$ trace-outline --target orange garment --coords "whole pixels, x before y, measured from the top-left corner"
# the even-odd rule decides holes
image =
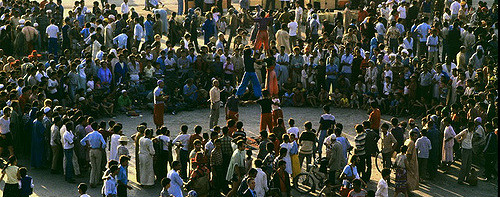
[[[226,120],[228,120],[232,119],[236,121],[237,123],[239,116],[238,112],[233,112],[235,111],[228,110],[227,114],[226,115]]]
[[[370,128],[373,129],[378,130],[380,126],[381,116],[380,110],[377,108],[376,108],[370,113],[369,120],[370,124]]]
[[[278,126],[278,121],[277,123],[278,118],[282,118],[283,120],[283,113],[281,109],[277,109],[272,111],[273,125],[272,124],[273,128],[277,126]],[[285,126],[283,125],[282,125],[283,127]]]
[[[267,30],[259,30],[256,37],[256,42],[254,48],[256,50],[260,50],[262,44],[263,46],[264,44],[264,49],[265,51],[269,50],[269,38]]]
[[[266,130],[266,126],[267,127],[267,131],[271,132],[273,127],[272,126],[272,113],[262,113],[260,119],[260,131]]]
[[[267,73],[266,78],[265,89],[267,89],[271,95],[272,96],[278,96],[279,89],[278,88],[278,83],[276,73],[274,70],[275,66],[274,65],[267,68]]]
[[[164,123],[163,119],[164,109],[164,103],[159,103],[161,104],[155,104],[154,107],[154,124],[158,126],[162,126]]]

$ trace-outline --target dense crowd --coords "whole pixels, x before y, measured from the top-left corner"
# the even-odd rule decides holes
[[[263,196],[267,195],[290,196],[291,180],[317,158],[327,163],[328,183],[343,196],[387,196],[391,172],[395,173],[395,192],[407,195],[418,188],[420,183],[434,178],[440,168],[447,173],[456,159],[462,163],[457,183],[474,185],[477,168],[489,180],[496,177],[497,143],[497,117],[498,7],[481,1],[474,8],[470,2],[456,0],[428,1],[354,1],[332,17],[333,12],[318,9],[317,4],[305,4],[301,1],[281,1],[281,8],[267,0],[265,6],[250,7],[248,0],[240,0],[239,10],[231,6],[223,12],[221,0],[194,1],[196,8],[189,8],[180,1],[178,12],[168,13],[157,0],[146,1],[147,16],[140,15],[124,0],[119,7],[104,0],[87,7],[84,1],[75,1],[73,9],[66,10],[62,5],[62,0],[37,1],[5,0],[0,2],[0,106],[0,155],[8,158],[2,172],[5,181],[4,196],[26,196],[33,192],[33,182],[26,168],[18,168],[16,156],[29,160],[32,168],[50,168],[52,173],[64,173],[66,182],[75,182],[74,177],[90,172],[90,188],[103,184],[103,196],[126,196],[128,185],[128,161],[135,156],[138,183],[147,187],[159,182],[164,188],[160,195],[182,197],[184,188],[194,191],[187,195],[214,196]],[[194,110],[201,107],[210,107],[210,131],[205,133],[199,125],[194,127],[195,134],[186,134],[192,125],[182,125],[178,137],[172,137],[163,120],[165,112],[174,114],[186,110]],[[155,128],[140,124],[134,137],[135,154],[129,153],[122,123],[99,121],[120,114],[135,115],[153,109]],[[254,140],[247,137],[238,114],[238,106],[255,103],[261,106],[257,159],[253,160],[248,144]],[[330,112],[330,108],[353,108],[367,110],[371,118],[353,128],[357,132],[353,147],[342,134],[343,127]],[[314,130],[310,121],[305,124],[301,133],[292,118],[285,127],[283,112],[288,107],[324,107],[319,129]],[[375,191],[368,192],[363,189],[370,181],[373,155],[382,152],[385,169]],[[381,114],[410,117],[408,123],[393,118],[390,125],[380,121]],[[219,124],[220,107],[224,108],[226,125]],[[85,197],[86,184],[80,184],[79,191]],[[198,43],[198,37],[203,37],[203,43]],[[415,122],[421,118],[421,127]]]

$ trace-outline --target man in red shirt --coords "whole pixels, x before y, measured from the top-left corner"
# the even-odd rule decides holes
[[[379,133],[379,129],[381,120],[381,115],[380,111],[377,106],[377,104],[376,102],[372,102],[370,105],[372,111],[369,116],[370,128],[378,134]]]

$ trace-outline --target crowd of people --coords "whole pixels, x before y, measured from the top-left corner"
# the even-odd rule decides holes
[[[96,1],[88,8],[83,0],[74,2],[74,7],[68,10],[62,6],[62,0],[25,1],[12,0],[0,2],[0,101],[0,154],[6,161],[2,173],[5,182],[4,197],[26,196],[33,192],[33,181],[26,168],[17,168],[17,157],[29,160],[32,169],[49,168],[53,174],[64,173],[66,182],[75,182],[74,177],[90,173],[89,187],[102,186],[103,196],[126,196],[128,187],[128,161],[135,157],[136,179],[143,187],[150,187],[159,181],[163,187],[160,196],[183,197],[183,189],[193,190],[187,195],[214,196],[290,196],[292,179],[316,159],[326,161],[328,178],[325,182],[337,187],[338,193],[344,196],[387,196],[391,173],[395,173],[395,192],[407,195],[419,188],[419,184],[435,178],[439,169],[448,174],[456,160],[461,162],[457,183],[475,185],[478,169],[488,181],[497,177],[497,99],[498,5],[480,1],[475,8],[470,2],[457,0],[437,1],[353,1],[331,19],[321,19],[332,13],[301,1],[282,1],[280,9],[268,0],[264,6],[250,7],[247,0],[240,0],[239,8],[222,9],[222,1],[195,1],[196,8],[189,8],[180,1],[178,12],[169,13],[155,0],[146,1],[147,16],[141,15],[125,0],[119,5]],[[163,114],[210,107],[209,127],[205,133],[201,126],[183,125],[177,137],[171,136]],[[255,103],[261,106],[257,159],[253,159],[247,141],[253,141],[246,134],[238,114],[238,106]],[[123,134],[123,126],[119,122],[103,120],[121,114],[137,116],[145,110],[153,110],[155,126],[139,125],[134,136],[135,154],[129,153],[127,146],[129,138]],[[343,127],[330,112],[330,108],[353,108],[367,110],[371,117],[354,128],[356,135],[351,143],[342,135]],[[317,131],[308,120],[301,133],[292,118],[285,127],[283,112],[288,107],[324,107]],[[372,155],[382,152],[384,169],[376,191],[365,191],[372,173]],[[381,114],[394,116],[390,124],[380,122]],[[220,107],[224,107],[225,123],[219,124]],[[85,197],[87,185],[81,184],[78,191]],[[411,118],[407,122],[396,119],[403,116]],[[194,134],[188,134],[189,128],[194,126]],[[198,37],[203,37],[203,43],[198,43]]]

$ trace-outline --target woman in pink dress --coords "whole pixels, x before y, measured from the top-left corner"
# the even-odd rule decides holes
[[[445,126],[443,143],[442,154],[442,161],[447,172],[450,168],[451,164],[453,161],[453,154],[454,138],[456,135],[453,128],[450,124],[451,120],[449,117],[446,117],[444,121],[444,126]]]

